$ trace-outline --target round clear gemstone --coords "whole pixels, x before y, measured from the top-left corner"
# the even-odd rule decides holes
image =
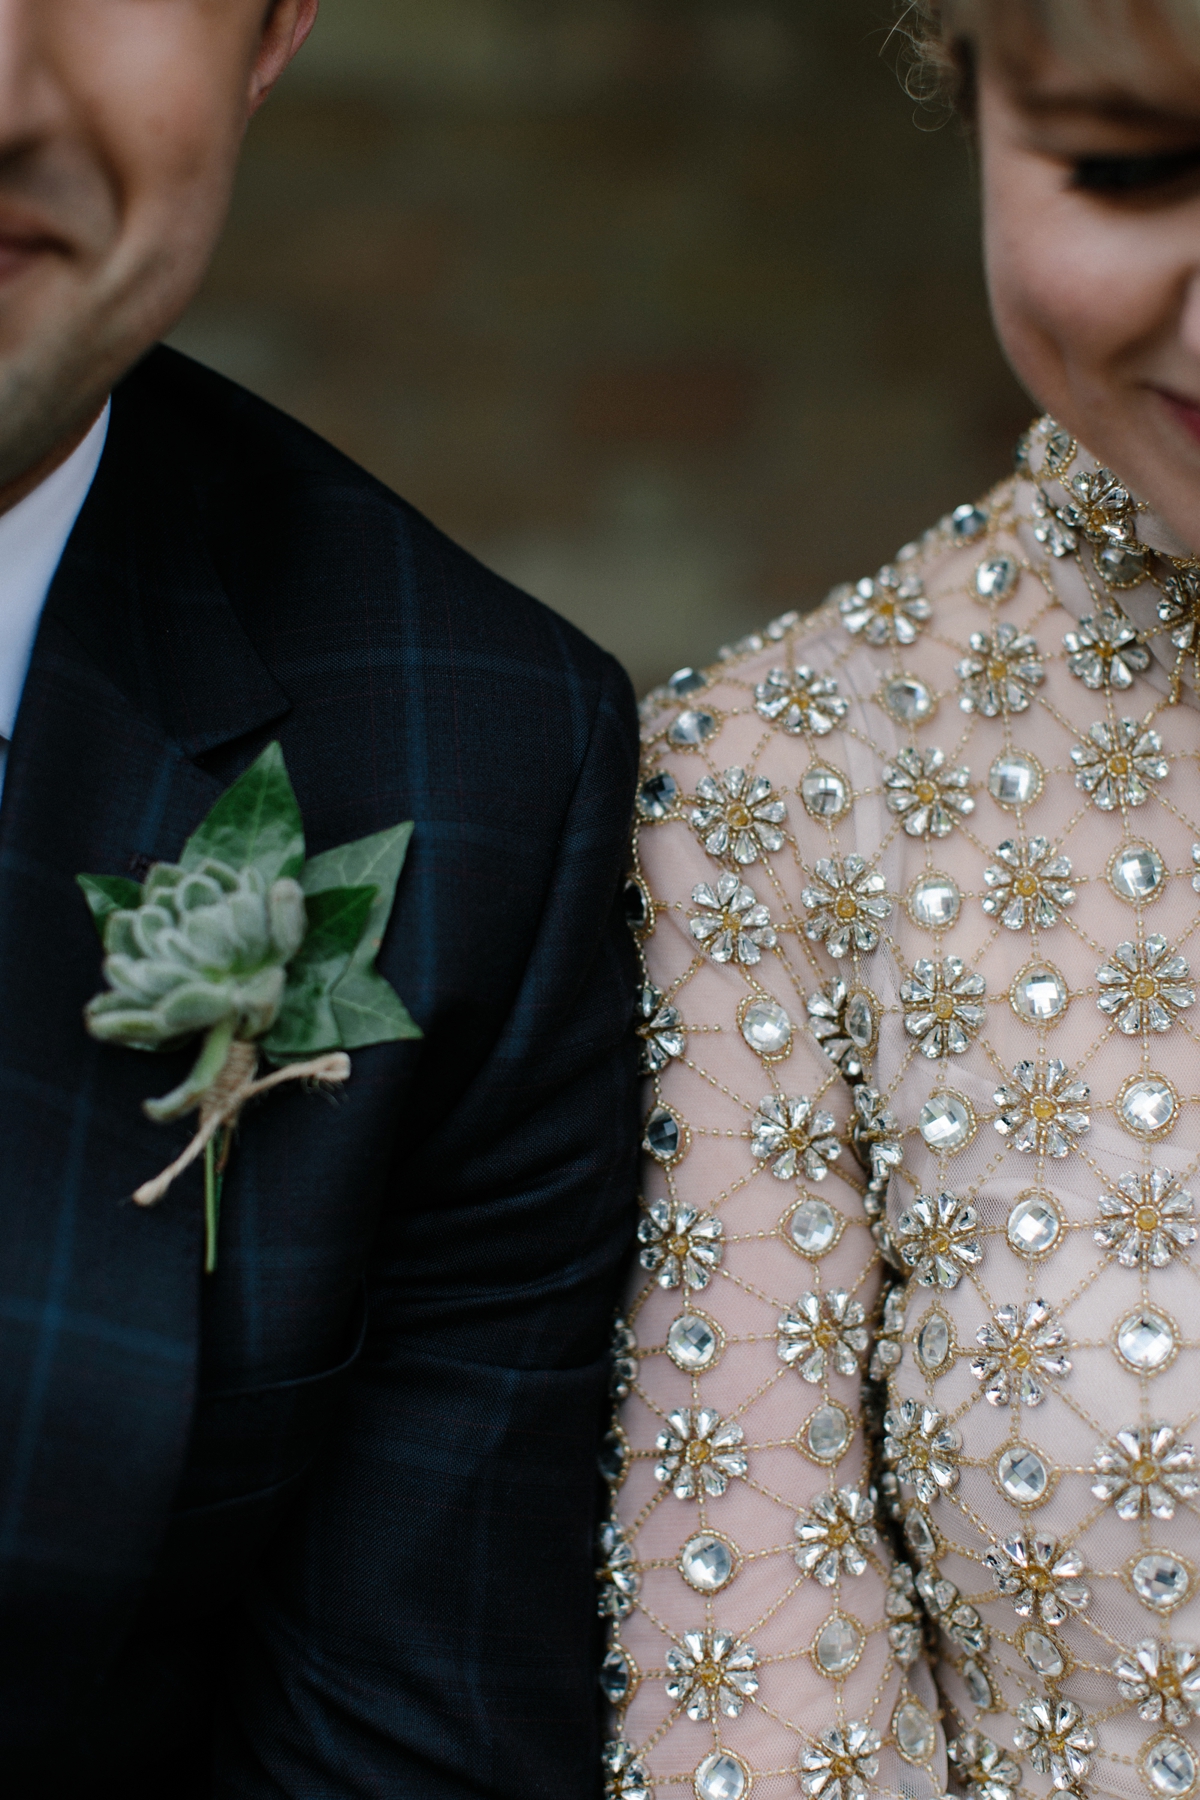
[[[1133,1564],[1130,1574],[1132,1584],[1140,1599],[1155,1612],[1165,1613],[1174,1610],[1187,1596],[1190,1585],[1190,1574],[1186,1564],[1169,1552],[1154,1550],[1143,1555]]]
[[[1124,847],[1113,857],[1109,869],[1109,883],[1117,897],[1132,904],[1142,903],[1153,898],[1160,890],[1166,878],[1166,870],[1162,857],[1151,845],[1133,844]]]
[[[809,1454],[818,1462],[833,1462],[839,1459],[848,1447],[853,1436],[853,1423],[843,1408],[831,1403],[820,1407],[810,1417],[806,1432]]]
[[[866,1051],[872,1047],[876,1034],[875,997],[861,990],[853,993],[847,999],[843,1014],[846,1034],[858,1049]]]
[[[698,1592],[711,1594],[721,1591],[733,1579],[737,1565],[733,1548],[725,1539],[710,1532],[701,1532],[687,1541],[680,1552],[679,1569],[685,1581]]]
[[[793,1030],[792,1023],[785,1009],[776,1002],[759,1000],[752,1003],[742,1011],[740,1026],[742,1036],[749,1047],[761,1056],[774,1057],[785,1054],[790,1046]]]
[[[814,1654],[819,1667],[827,1674],[834,1675],[845,1672],[855,1664],[861,1651],[862,1641],[860,1633],[853,1621],[841,1614],[832,1614],[822,1628],[815,1641]]]
[[[964,1663],[962,1672],[973,1703],[982,1710],[990,1710],[995,1703],[991,1685],[982,1667],[972,1659]]]
[[[720,1352],[721,1340],[715,1327],[703,1314],[685,1313],[674,1320],[667,1333],[667,1351],[677,1367],[688,1373],[706,1370],[714,1364]]]
[[[1056,1022],[1068,1008],[1070,996],[1066,983],[1058,970],[1049,963],[1035,963],[1027,966],[1015,979],[1010,990],[1010,1003],[1017,1017],[1030,1024],[1044,1025]]]
[[[916,1352],[918,1360],[927,1373],[935,1373],[943,1367],[949,1356],[951,1348],[951,1339],[949,1323],[943,1314],[933,1311],[922,1324],[916,1339]]]
[[[629,1698],[633,1685],[633,1669],[629,1659],[621,1649],[614,1647],[608,1651],[602,1662],[600,1676],[600,1686],[605,1697],[612,1706],[620,1705]]]
[[[630,877],[625,884],[623,892],[623,902],[625,918],[631,930],[637,933],[645,932],[652,924],[654,915],[652,901],[644,884],[635,877]]]
[[[1174,1089],[1165,1078],[1153,1074],[1132,1081],[1125,1086],[1118,1099],[1118,1113],[1122,1123],[1133,1135],[1145,1138],[1155,1137],[1166,1131],[1174,1121],[1178,1103]]]
[[[701,1762],[694,1775],[694,1790],[698,1800],[742,1800],[749,1790],[749,1777],[743,1763],[727,1751],[715,1751]]]
[[[836,819],[846,811],[850,801],[849,787],[844,777],[837,771],[827,767],[820,766],[809,769],[800,782],[801,799],[810,816],[817,819]]]
[[[683,748],[700,747],[711,739],[717,730],[718,721],[711,712],[697,708],[690,708],[680,713],[669,729],[668,738],[673,745]]]
[[[790,1222],[790,1234],[798,1250],[807,1257],[819,1257],[825,1254],[837,1240],[839,1234],[840,1218],[831,1206],[823,1200],[807,1197],[792,1215]]]
[[[961,1096],[951,1092],[934,1093],[921,1109],[918,1122],[922,1137],[931,1150],[941,1153],[953,1152],[963,1147],[974,1136],[975,1124],[973,1113]]]
[[[648,778],[640,787],[638,793],[638,809],[644,819],[661,820],[669,814],[678,797],[678,784],[669,772],[660,772]]]
[[[1096,562],[1101,575],[1110,585],[1120,588],[1128,588],[1136,585],[1145,578],[1147,565],[1144,552],[1110,544],[1098,550],[1096,554]]]
[[[1178,1737],[1168,1736],[1155,1740],[1146,1750],[1143,1762],[1144,1773],[1151,1788],[1157,1793],[1175,1800],[1190,1793],[1196,1785],[1199,1771],[1195,1756],[1189,1746]]]
[[[708,683],[708,677],[702,672],[690,667],[685,667],[675,672],[667,681],[667,688],[675,699],[682,700],[705,687]]]
[[[1025,1632],[1020,1643],[1021,1655],[1034,1672],[1044,1677],[1053,1679],[1062,1675],[1065,1670],[1065,1661],[1061,1651],[1053,1639],[1041,1632],[1032,1629]]]
[[[1140,1374],[1156,1374],[1173,1360],[1178,1347],[1176,1327],[1167,1316],[1149,1307],[1143,1307],[1120,1321],[1117,1332],[1118,1353],[1127,1366]]]
[[[1007,1223],[1006,1233],[1009,1244],[1018,1255],[1034,1257],[1045,1255],[1057,1242],[1062,1230],[1062,1218],[1053,1203],[1044,1195],[1034,1193],[1020,1198],[1010,1212]]]
[[[915,1700],[909,1699],[896,1708],[892,1720],[892,1729],[900,1755],[910,1762],[924,1762],[931,1756],[936,1744],[936,1734],[933,1721],[926,1709]]]
[[[888,681],[880,692],[881,704],[897,724],[911,725],[927,722],[934,714],[937,703],[927,684],[914,675],[902,674]]]
[[[650,1155],[663,1164],[668,1164],[678,1159],[682,1142],[682,1133],[678,1119],[667,1108],[657,1107],[651,1112],[646,1125],[644,1140],[644,1147]]]
[[[605,1481],[615,1484],[623,1479],[629,1460],[629,1450],[627,1442],[621,1432],[614,1428],[607,1433],[602,1441],[598,1462],[600,1473]]]
[[[1034,1505],[1045,1496],[1049,1479],[1048,1472],[1040,1456],[1028,1446],[1018,1444],[1008,1446],[997,1461],[997,1480],[1006,1497],[1019,1505]]]
[[[1008,555],[1001,555],[985,560],[978,565],[975,576],[975,585],[978,596],[984,600],[1003,600],[1013,591],[1020,577],[1020,568],[1015,559]]]
[[[1016,810],[1032,804],[1040,793],[1044,778],[1041,766],[1035,758],[1020,751],[1012,750],[1004,753],[992,763],[988,777],[989,794],[1003,807]]]
[[[986,530],[988,522],[988,515],[981,507],[973,503],[967,503],[954,509],[950,516],[951,531],[957,540],[964,543],[972,541]]]
[[[953,880],[944,874],[932,873],[918,879],[909,890],[906,902],[909,915],[915,925],[931,930],[944,928],[953,925],[959,914],[962,902],[961,892]]]

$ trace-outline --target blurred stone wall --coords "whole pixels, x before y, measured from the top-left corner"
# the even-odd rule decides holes
[[[972,168],[957,128],[936,129],[900,91],[886,47],[891,0],[328,0],[310,45],[253,127],[230,227],[206,287],[173,340],[325,433],[486,561],[559,608],[621,656],[641,688],[789,606],[814,603],[835,580],[870,572],[911,534],[1006,470],[1012,440],[1031,412],[993,346],[978,269]]]

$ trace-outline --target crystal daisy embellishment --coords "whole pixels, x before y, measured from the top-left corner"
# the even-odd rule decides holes
[[[745,1434],[736,1422],[723,1420],[717,1412],[707,1408],[686,1408],[671,1412],[654,1445],[660,1457],[655,1468],[656,1479],[670,1488],[676,1498],[682,1501],[697,1499],[702,1491],[712,1499],[724,1494],[731,1479],[744,1476],[749,1465],[742,1445]]]
[[[844,721],[848,708],[848,701],[839,695],[836,680],[819,674],[806,664],[789,669],[777,668],[770,670],[766,679],[755,687],[755,708],[759,715],[791,735],[807,733],[824,737]]]
[[[910,976],[901,986],[905,1031],[917,1040],[920,1053],[930,1059],[964,1054],[984,1023],[987,1008],[981,1003],[987,987],[983,977],[967,969],[959,957],[948,956],[940,960],[918,959]]]
[[[1113,725],[1099,721],[1089,727],[1087,739],[1072,748],[1071,757],[1076,769],[1075,784],[1090,797],[1100,811],[1141,806],[1151,797],[1153,784],[1166,778],[1169,766],[1162,752],[1162,739],[1157,731],[1133,719],[1122,718]]]
[[[957,669],[961,684],[960,709],[989,718],[1026,711],[1035,690],[1044,680],[1044,665],[1036,643],[1032,636],[1008,622],[1001,622],[991,636],[981,632],[972,633],[968,642],[972,654],[960,662]]]
[[[1084,1565],[1078,1552],[1052,1539],[1018,1534],[1004,1539],[987,1551],[982,1561],[994,1573],[999,1591],[1009,1598],[1018,1617],[1037,1619],[1050,1628],[1061,1625],[1071,1612],[1085,1609],[1090,1601],[1090,1589],[1083,1579]]]
[[[751,1125],[751,1139],[754,1155],[760,1161],[770,1163],[772,1175],[781,1180],[791,1180],[803,1175],[814,1181],[824,1180],[831,1163],[839,1157],[842,1146],[836,1134],[836,1119],[827,1112],[815,1108],[807,1096],[787,1097],[772,1094],[765,1097],[760,1103]]]
[[[1066,633],[1063,641],[1068,654],[1068,669],[1087,688],[1094,691],[1107,688],[1123,692],[1132,685],[1135,675],[1145,671],[1149,665],[1150,653],[1129,621],[1110,609],[1105,609],[1095,615],[1080,620],[1077,629]]]
[[[1039,1299],[1019,1305],[1004,1305],[996,1311],[993,1320],[979,1327],[975,1335],[983,1353],[972,1360],[971,1372],[982,1385],[985,1399],[994,1406],[1007,1406],[1018,1402],[1033,1409],[1046,1399],[1044,1382],[1062,1380],[1071,1372],[1072,1363],[1062,1352],[1067,1340],[1047,1303]]]
[[[706,775],[697,784],[698,805],[691,809],[690,819],[708,854],[718,858],[730,858],[740,866],[750,866],[765,855],[780,851],[785,841],[781,827],[786,817],[786,804],[774,794],[771,782],[763,777],[748,777],[744,768],[732,767],[719,776]]]
[[[878,1755],[881,1745],[880,1734],[861,1722],[850,1720],[844,1728],[836,1727],[825,1733],[819,1743],[804,1752],[800,1764],[801,1787],[808,1800],[864,1800],[878,1773]]]
[[[1085,1721],[1081,1710],[1075,1702],[1062,1696],[1040,1696],[1018,1704],[1014,1746],[1028,1754],[1030,1762],[1038,1772],[1049,1775],[1056,1789],[1063,1790],[1084,1779],[1089,1771],[1096,1744],[1095,1733]]]
[[[866,1329],[864,1308],[843,1289],[831,1289],[823,1293],[809,1291],[800,1296],[795,1306],[780,1317],[778,1328],[778,1354],[781,1361],[794,1368],[807,1384],[820,1384],[830,1369],[842,1376],[855,1376],[868,1347],[869,1335]]]
[[[832,1586],[841,1573],[857,1577],[867,1569],[868,1553],[877,1543],[873,1496],[852,1488],[843,1488],[817,1496],[807,1511],[800,1514],[795,1525],[796,1548],[795,1559],[801,1570],[823,1586]]]
[[[1142,1031],[1166,1032],[1175,1021],[1176,1014],[1195,1005],[1196,995],[1186,958],[1171,949],[1162,935],[1150,935],[1142,945],[1127,941],[1118,945],[1110,958],[1096,970],[1100,991],[1097,1001],[1100,1010],[1113,1018],[1119,1030],[1129,1036]]]
[[[978,1216],[973,1206],[952,1194],[944,1192],[935,1196],[921,1195],[898,1217],[894,1237],[896,1250],[918,1285],[949,1290],[957,1286],[964,1273],[978,1265],[982,1259],[982,1249],[978,1237]]]
[[[1127,1522],[1154,1517],[1168,1520],[1174,1518],[1177,1502],[1195,1497],[1200,1491],[1200,1470],[1194,1446],[1179,1442],[1175,1431],[1165,1423],[1127,1427],[1096,1449],[1093,1462],[1094,1483],[1091,1490],[1094,1496],[1111,1504],[1117,1517]]]
[[[724,1228],[721,1221],[684,1203],[660,1198],[650,1204],[638,1228],[641,1265],[656,1276],[658,1285],[668,1291],[682,1286],[689,1291],[699,1291],[707,1287],[724,1254]]]
[[[939,839],[949,836],[958,821],[974,811],[975,801],[969,792],[970,772],[963,766],[948,769],[944,752],[935,746],[920,750],[905,746],[884,768],[882,779],[888,809],[899,817],[907,836]]]
[[[842,622],[847,632],[878,648],[894,645],[905,647],[913,644],[932,614],[920,580],[915,574],[905,574],[895,566],[886,566],[873,579],[867,578],[841,591],[838,598],[838,607]]]
[[[920,1504],[926,1506],[955,1485],[959,1478],[959,1456],[962,1446],[961,1432],[946,1421],[941,1411],[932,1405],[908,1398],[885,1414],[883,1451],[885,1460],[899,1482],[912,1487]]]
[[[1138,1716],[1146,1723],[1165,1722],[1178,1728],[1189,1726],[1200,1713],[1200,1652],[1193,1644],[1145,1639],[1129,1651],[1123,1651],[1112,1665],[1122,1699],[1137,1706]]]
[[[823,942],[830,955],[839,960],[852,951],[868,953],[878,946],[881,926],[893,912],[893,902],[887,895],[885,878],[854,853],[842,859],[821,859],[816,863],[810,884],[802,890],[802,900],[810,914],[804,928],[809,941]]]
[[[1194,678],[1200,680],[1200,571],[1193,567],[1181,569],[1165,583],[1158,609],[1159,622],[1168,630],[1170,641],[1179,653],[1178,663],[1191,658]]]
[[[1022,845],[1009,838],[997,846],[998,863],[984,869],[984,880],[988,891],[981,899],[983,910],[1013,932],[1035,927],[1043,931],[1056,923],[1064,910],[1076,902],[1076,890],[1071,884],[1072,865],[1070,859],[1054,852],[1046,838],[1039,836]]]
[[[1099,1200],[1100,1224],[1094,1229],[1094,1241],[1123,1267],[1143,1270],[1165,1267],[1177,1253],[1190,1247],[1196,1240],[1193,1196],[1180,1188],[1171,1171],[1155,1167],[1148,1171],[1121,1176],[1114,1190],[1103,1193]]]
[[[716,964],[736,963],[747,967],[760,963],[763,951],[775,947],[776,936],[768,908],[759,902],[754,892],[730,872],[720,876],[715,886],[700,884],[694,888],[692,898],[697,910],[689,920],[689,929],[693,938]]]
[[[947,1753],[969,1800],[1014,1800],[1022,1775],[1021,1766],[1010,1754],[981,1732],[971,1729],[949,1743]]]
[[[683,1707],[687,1717],[694,1722],[708,1721],[715,1724],[720,1714],[736,1719],[743,1710],[745,1700],[758,1692],[757,1652],[752,1645],[742,1643],[725,1630],[694,1630],[683,1633],[682,1647],[669,1650],[666,1659],[668,1678],[665,1685],[668,1697]]]
[[[995,1090],[994,1101],[999,1111],[992,1124],[1000,1135],[1011,1138],[1013,1148],[1027,1154],[1037,1154],[1057,1159],[1067,1156],[1077,1140],[1090,1129],[1090,1117],[1086,1109],[1091,1091],[1086,1084],[1071,1077],[1063,1061],[1053,1058],[1042,1067],[1025,1060],[1014,1067],[1011,1084],[1003,1084]]]

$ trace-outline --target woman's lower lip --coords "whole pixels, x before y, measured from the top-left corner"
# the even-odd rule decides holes
[[[1200,443],[1200,405],[1185,400],[1175,395],[1159,390],[1160,396],[1173,416],[1197,443]]]

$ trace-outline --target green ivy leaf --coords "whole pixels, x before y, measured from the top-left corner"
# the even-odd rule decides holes
[[[383,1042],[422,1038],[422,1033],[389,983],[375,971],[374,965],[394,903],[396,885],[405,862],[414,827],[412,820],[337,848],[310,860],[301,878],[306,895],[316,895],[331,885],[374,883],[378,892],[364,933],[331,999],[340,1035],[340,1047],[349,1050]]]
[[[86,900],[103,943],[106,922],[113,912],[124,910],[135,910],[141,903],[142,887],[133,880],[122,877],[79,875],[76,880]]]
[[[282,877],[299,878],[304,864],[305,846],[302,818],[278,742],[273,742],[228,790],[219,797],[208,816],[187,841],[179,860],[184,869],[192,870],[211,857],[236,870],[254,865],[268,885]]]
[[[289,965],[286,991],[278,1019],[261,1044],[273,1063],[314,1055],[340,1048],[340,1033],[331,998],[366,930],[377,891],[373,885],[333,886],[306,898],[309,928],[302,947]]]

